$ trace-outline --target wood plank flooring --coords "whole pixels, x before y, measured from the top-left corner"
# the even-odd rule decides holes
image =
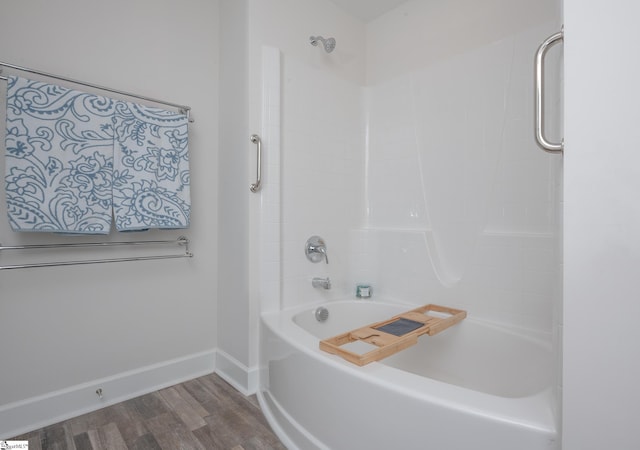
[[[255,396],[245,397],[217,375],[212,374],[120,403],[16,437],[11,440],[29,440],[29,450],[187,450],[194,449],[205,450],[220,449],[243,450],[286,450],[272,431],[261,412]]]

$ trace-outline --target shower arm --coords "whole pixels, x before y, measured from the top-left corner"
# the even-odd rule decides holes
[[[324,45],[326,41],[326,39],[321,36],[312,36],[311,35],[310,40],[311,45],[316,46],[318,45],[318,41],[321,41],[323,44]]]

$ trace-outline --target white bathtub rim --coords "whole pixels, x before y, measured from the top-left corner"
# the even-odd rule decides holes
[[[500,397],[424,377],[376,362],[360,367],[352,364],[337,356],[321,351],[318,346],[318,339],[294,323],[292,319],[295,314],[328,303],[320,302],[286,309],[280,312],[270,312],[261,314],[263,324],[279,337],[307,355],[348,373],[354,376],[406,396],[420,399],[446,408],[490,418],[514,425],[556,435],[556,425],[551,408],[553,390],[549,387],[531,396],[515,398]]]
[[[351,304],[373,303],[388,306],[398,307],[398,314],[419,307],[420,305],[390,300],[362,300],[350,298],[325,301],[324,300],[313,302],[303,305],[296,305],[279,311],[263,312],[261,315],[265,317],[269,317],[277,315],[283,315],[289,319],[289,322],[294,323],[293,318],[298,314],[308,311],[310,312],[321,306],[330,307],[331,305],[348,303]],[[515,326],[476,317],[469,312],[465,321],[472,322],[508,334],[516,336],[519,338],[543,347],[548,350],[552,350],[552,333],[547,331],[535,330],[518,326]],[[305,331],[305,334],[312,334]]]
[[[471,321],[510,334],[515,335],[521,338],[535,343],[548,349],[552,349],[552,332],[515,325],[476,316],[471,312],[469,312],[465,321]],[[369,303],[380,304],[390,306],[400,307],[399,313],[422,306],[423,302],[419,304],[409,303],[400,299],[384,297],[377,297],[370,299],[359,299],[352,297],[346,297],[329,300],[323,300],[312,302],[302,305],[297,305],[283,309],[278,312],[292,315],[307,310],[311,310],[319,306],[328,306],[333,304],[346,303]],[[276,312],[269,312],[266,314],[272,314]],[[429,303],[438,303],[436,301]]]
[[[488,319],[475,316],[469,312],[465,321],[475,323],[494,330],[498,330],[503,333],[513,335],[519,338],[543,347],[548,350],[552,350],[552,333],[549,331],[536,330],[489,320]],[[278,313],[283,313],[288,315],[292,318],[299,313],[311,311],[320,306],[328,307],[335,304],[348,303],[358,304],[371,302],[371,303],[389,306],[398,307],[398,314],[418,307],[423,305],[406,303],[393,300],[363,300],[348,298],[325,301],[321,301],[310,303],[306,305],[299,305],[282,310]],[[274,311],[266,314],[276,314]]]

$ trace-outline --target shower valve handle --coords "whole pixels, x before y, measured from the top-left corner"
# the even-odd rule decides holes
[[[317,263],[323,260],[328,264],[328,257],[326,248],[326,244],[322,238],[318,236],[311,236],[307,241],[305,247],[305,254],[308,260],[314,263]]]

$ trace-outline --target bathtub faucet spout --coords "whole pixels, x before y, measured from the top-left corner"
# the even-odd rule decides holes
[[[317,278],[317,277],[312,279],[312,286],[315,288],[320,288],[327,289],[325,290],[331,289],[331,282],[329,278],[330,277],[322,278]]]

